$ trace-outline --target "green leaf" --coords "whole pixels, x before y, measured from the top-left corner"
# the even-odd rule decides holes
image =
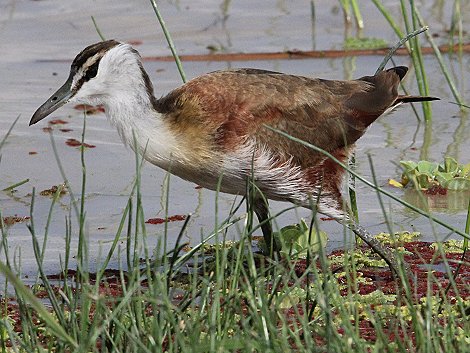
[[[419,161],[417,165],[417,169],[419,173],[423,173],[428,175],[429,176],[433,176],[435,172],[436,172],[438,168],[438,164],[433,162],[426,161],[422,160],[424,161]]]
[[[416,175],[416,180],[419,188],[424,189],[428,189],[432,184],[432,180],[434,179],[428,175],[423,173]]]
[[[454,174],[452,173],[443,172],[437,171],[435,174],[435,178],[440,185],[443,186],[450,180],[454,178]]]
[[[445,157],[444,163],[443,167],[442,164],[439,169],[442,169],[443,172],[450,173],[454,173],[454,174],[458,171],[459,167],[458,163],[454,158],[450,157]]]
[[[284,227],[278,232],[274,232],[274,237],[281,245],[281,252],[285,254],[300,254],[305,252],[309,247],[314,252],[318,252],[320,248],[325,246],[328,238],[326,233],[321,231],[318,234],[313,228],[312,230],[310,246],[309,243],[309,235],[310,233],[309,228],[305,221],[302,218],[300,224],[289,225]]]
[[[462,166],[461,175],[464,176],[469,176],[470,178],[470,163],[466,164]]]
[[[296,225],[289,225],[284,227],[280,230],[279,235],[282,239],[283,242],[288,246],[292,246],[303,233],[303,230],[300,229],[299,224],[294,224]]]
[[[444,186],[449,190],[470,190],[470,179],[465,178],[461,177],[457,177],[447,182],[448,183]]]
[[[410,172],[415,169],[417,168],[417,163],[413,161],[400,161],[400,163],[404,169],[404,172]]]

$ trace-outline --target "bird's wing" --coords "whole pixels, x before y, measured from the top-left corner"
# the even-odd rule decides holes
[[[155,108],[164,115],[168,122],[183,134],[197,133],[201,126],[215,145],[228,150],[233,149],[243,141],[250,139],[261,145],[268,145],[270,150],[291,156],[299,156],[299,164],[305,153],[305,148],[296,143],[280,137],[277,133],[266,128],[266,124],[328,151],[334,151],[353,144],[364,132],[367,126],[388,108],[397,97],[396,88],[400,78],[396,75],[374,76],[351,81],[337,81],[308,78],[255,69],[240,69],[214,72],[195,78],[166,96],[156,101]]]

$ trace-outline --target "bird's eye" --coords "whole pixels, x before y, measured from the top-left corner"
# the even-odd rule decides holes
[[[93,78],[97,75],[98,70],[98,66],[99,62],[96,62],[88,68],[84,76],[86,80],[89,80]]]

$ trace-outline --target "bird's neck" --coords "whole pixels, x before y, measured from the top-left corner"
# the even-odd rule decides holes
[[[161,114],[154,109],[153,104],[155,98],[153,94],[153,89],[146,73],[141,68],[141,72],[128,75],[120,80],[123,84],[115,88],[106,98],[104,102],[106,114],[110,122],[116,127],[123,142],[134,150],[144,155],[145,158],[162,167],[168,169],[169,164],[175,153],[179,150],[177,141],[165,122]],[[143,73],[146,76],[139,76]]]

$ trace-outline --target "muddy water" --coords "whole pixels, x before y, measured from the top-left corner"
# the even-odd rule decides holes
[[[40,191],[63,182],[52,147],[50,134],[43,131],[47,121],[28,128],[31,113],[67,78],[71,60],[85,46],[99,40],[91,19],[93,15],[105,37],[142,43],[135,47],[145,56],[168,55],[169,51],[149,3],[145,1],[83,1],[74,3],[59,1],[4,1],[0,4],[0,136],[4,135],[18,115],[19,120],[2,151],[0,166],[0,190],[22,180],[30,179],[13,193],[0,192],[0,210],[3,216],[29,216],[32,190]],[[342,14],[334,1],[315,1],[316,20],[312,22],[310,1],[274,1],[261,5],[249,0],[233,2],[193,1],[161,1],[159,5],[180,54],[207,54],[210,47],[227,52],[247,52],[324,49],[341,49],[345,35],[356,35],[355,29],[345,29]],[[424,158],[439,161],[449,153],[463,162],[470,162],[470,129],[468,119],[455,105],[434,57],[427,56],[424,63],[430,79],[430,91],[443,99],[433,105],[433,123],[427,127],[417,121],[409,107],[401,108],[392,115],[379,119],[359,142],[357,151],[358,173],[372,179],[367,154],[372,158],[378,184],[399,196],[404,195],[401,190],[387,188],[389,177],[399,178],[398,160]],[[95,146],[85,152],[87,174],[86,185],[87,232],[90,251],[90,261],[93,265],[110,246],[128,198],[135,173],[135,155],[122,145],[116,132],[101,113],[87,117],[86,142]],[[184,62],[184,68],[188,78],[210,71],[232,67],[256,67],[302,75],[341,79],[373,74],[382,57],[368,56],[359,58],[238,62]],[[169,192],[169,215],[193,213],[185,240],[195,244],[213,229],[216,209],[219,221],[225,217],[235,197],[221,194],[216,208],[216,193],[195,188],[194,184],[171,177]],[[61,163],[76,195],[80,193],[82,175],[79,149],[66,145],[67,138],[81,139],[83,115],[68,105],[51,116],[68,122],[60,126],[54,126],[53,136]],[[64,196],[53,209],[47,244],[45,262],[48,272],[57,272],[64,247],[65,219],[70,213],[70,197]],[[142,191],[146,218],[164,216],[164,172],[147,164],[142,171]],[[395,230],[419,230],[426,234],[426,239],[442,238],[448,233],[437,226],[434,230],[428,220],[385,198],[385,207]],[[33,259],[30,234],[25,223],[18,223],[6,229],[10,256],[20,258],[23,273],[33,275],[36,271]],[[361,222],[373,232],[385,230],[384,219],[375,192],[358,183],[358,199]],[[446,42],[451,13],[451,2],[425,1],[420,8],[438,42]],[[173,63],[147,61],[145,65],[159,96],[179,85],[181,80]],[[372,5],[367,3],[362,9],[366,25],[362,36],[382,38],[391,44],[396,42],[395,35]],[[465,55],[461,58],[446,58],[463,97],[468,97],[469,57]],[[34,225],[41,241],[51,203],[50,198],[37,195],[34,204]],[[452,212],[436,211],[436,215],[459,228],[464,228],[465,214],[461,207],[452,207]],[[339,247],[343,242],[342,228],[333,222],[321,222],[321,227],[330,234],[330,247]],[[147,229],[149,246],[156,244],[163,234],[164,225],[149,225]],[[286,212],[280,219],[281,225],[296,222],[299,217],[308,217],[307,210]],[[168,225],[168,247],[172,245],[182,223],[174,222]],[[409,91],[416,91],[412,69],[405,83]],[[72,248],[76,247],[77,225],[72,216]],[[387,1],[386,5],[395,15],[398,11],[398,1]],[[411,66],[410,59],[397,56],[396,63]],[[463,18],[470,16],[470,6],[463,3]],[[272,208],[278,211],[288,206],[277,202]],[[237,238],[234,227],[229,237]]]

